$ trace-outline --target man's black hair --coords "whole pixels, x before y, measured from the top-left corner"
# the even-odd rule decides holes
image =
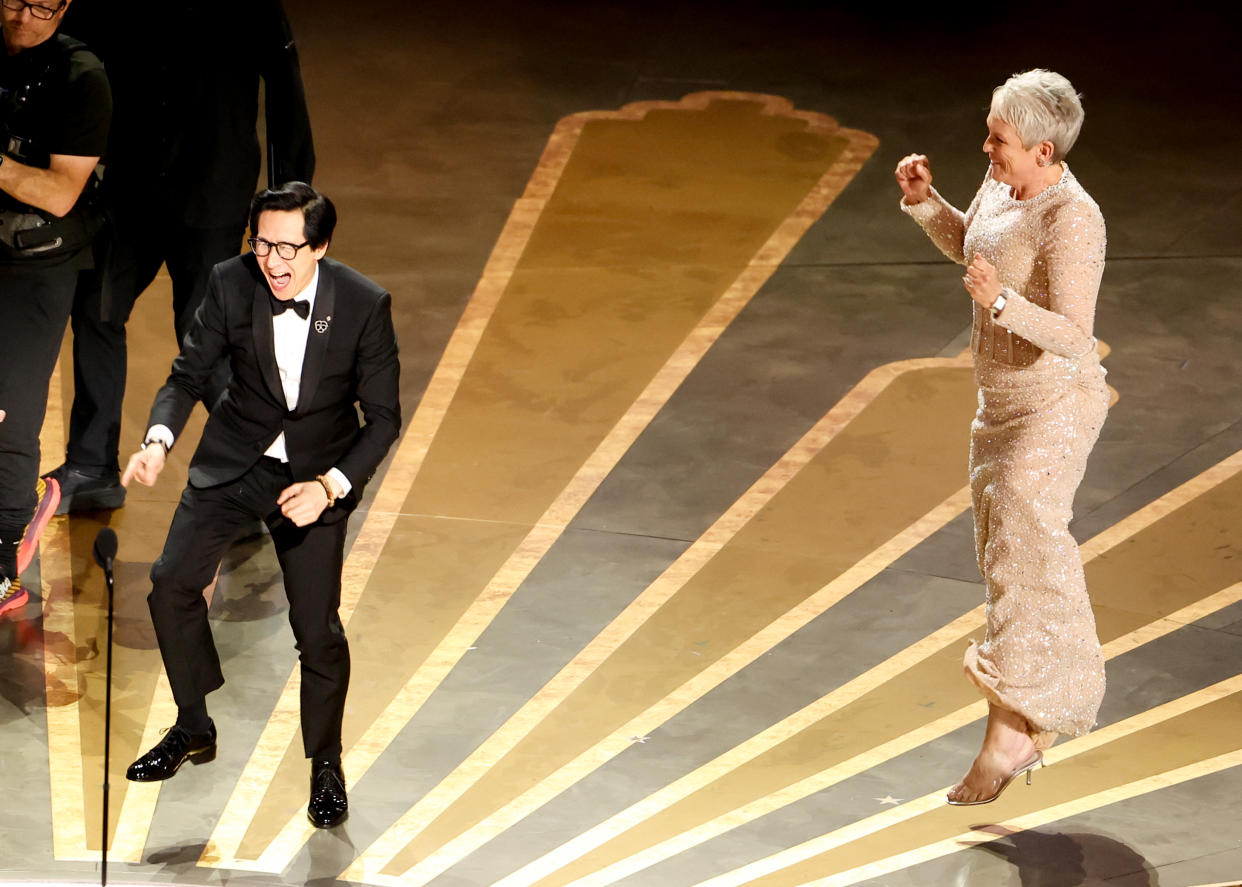
[[[258,215],[266,211],[288,211],[301,210],[304,216],[303,237],[314,250],[327,244],[331,239],[337,220],[336,210],[331,200],[307,184],[299,181],[290,181],[274,189],[266,189],[260,192],[252,199],[249,212],[249,222],[252,235],[257,236]]]

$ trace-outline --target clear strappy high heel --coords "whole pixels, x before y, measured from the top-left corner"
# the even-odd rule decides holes
[[[947,804],[955,806],[972,806],[990,803],[998,799],[1002,793],[1015,778],[1024,773],[1026,774],[1026,783],[1030,786],[1032,779],[1032,773],[1035,768],[1044,765],[1042,751],[1036,751],[1031,758],[1017,767],[1001,781],[995,792],[991,796],[978,800],[966,801],[947,799]]]

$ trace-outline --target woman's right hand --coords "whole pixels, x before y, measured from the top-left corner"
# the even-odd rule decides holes
[[[911,154],[902,158],[897,165],[895,172],[895,176],[904,196],[903,202],[909,205],[920,203],[926,200],[929,194],[932,180],[927,156],[919,154]]]

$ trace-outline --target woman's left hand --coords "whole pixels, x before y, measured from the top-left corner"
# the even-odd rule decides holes
[[[966,273],[963,279],[965,287],[972,299],[985,308],[991,308],[1001,293],[1002,289],[995,266],[990,263],[980,254],[976,253],[967,269]]]

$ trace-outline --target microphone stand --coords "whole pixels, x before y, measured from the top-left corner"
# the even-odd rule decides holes
[[[95,559],[104,570],[107,592],[107,637],[105,709],[105,736],[103,766],[101,857],[101,887],[107,887],[107,865],[109,809],[110,727],[112,688],[112,662],[114,603],[114,585],[113,566],[118,544],[116,534],[111,528],[105,527],[97,535],[94,548]]]

